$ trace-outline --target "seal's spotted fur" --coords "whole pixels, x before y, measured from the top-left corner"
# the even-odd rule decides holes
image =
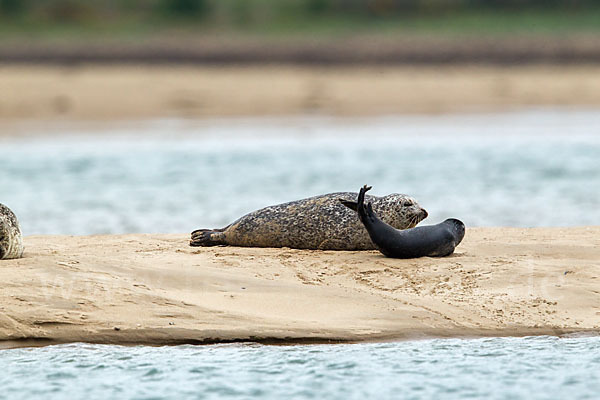
[[[0,259],[5,259],[20,258],[23,253],[22,237],[19,225],[15,214],[7,207],[0,203]]]
[[[351,206],[357,198],[357,193],[341,192],[323,195],[268,207],[247,214],[223,229],[203,229],[192,232],[191,246],[205,246],[226,245],[250,247],[287,247],[301,249],[341,250],[366,250],[375,249],[366,230],[358,219],[357,214],[340,203],[340,199]],[[367,196],[367,200],[372,202],[373,207],[382,220],[398,229],[407,229],[415,226],[428,215],[412,197],[401,194],[392,194],[384,197]]]

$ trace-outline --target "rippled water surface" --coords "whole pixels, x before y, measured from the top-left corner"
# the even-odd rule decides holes
[[[559,339],[552,337],[502,338],[463,340],[453,339],[374,344],[290,346],[232,345],[159,347],[128,347],[78,344],[0,351],[0,399],[89,399],[112,398],[147,399],[210,399],[247,398],[270,399],[358,399],[435,398],[462,399],[466,398],[523,399],[595,399],[600,391],[600,338]]]
[[[457,217],[470,226],[564,226],[600,224],[600,112],[530,111],[508,114],[341,119],[317,118],[228,120],[197,123],[181,121],[156,121],[127,128],[77,132],[59,136],[2,140],[0,162],[1,202],[10,206],[19,216],[25,234],[77,234],[145,232],[187,232],[198,227],[222,227],[250,211],[268,205],[335,191],[356,191],[365,183],[372,185],[374,194],[407,193],[417,198],[431,215],[425,223],[436,223],[448,217]]]

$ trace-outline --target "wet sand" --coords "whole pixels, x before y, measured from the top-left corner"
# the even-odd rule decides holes
[[[191,248],[187,246],[188,235],[179,235],[33,236],[25,237],[25,259],[0,261],[3,283],[0,288],[0,348],[73,342],[162,345],[166,344],[253,341],[268,343],[296,343],[399,340],[432,337],[455,337],[557,335],[577,333],[596,334],[600,331],[600,227],[574,228],[474,228],[468,230],[464,241],[452,257],[408,260],[387,259],[377,252],[345,252],[223,247]]]
[[[10,132],[11,123],[22,121],[100,121],[139,120],[162,118],[201,118],[205,117],[309,115],[366,116],[411,113],[479,112],[519,109],[525,107],[600,107],[600,65],[546,66],[542,65],[505,67],[499,66],[288,66],[284,65],[244,66],[97,66],[88,65],[70,66],[49,66],[5,65],[0,67],[0,127],[2,132]]]

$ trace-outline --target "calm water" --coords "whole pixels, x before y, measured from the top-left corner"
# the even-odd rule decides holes
[[[448,217],[459,217],[469,226],[564,226],[600,224],[600,112],[532,111],[508,114],[410,117],[343,120],[321,118],[228,120],[199,123],[176,121],[157,121],[129,128],[69,134],[43,139],[17,139],[0,141],[2,152],[0,159],[0,201],[10,206],[19,215],[24,234],[74,234],[152,232],[188,232],[195,228],[224,226],[247,212],[267,205],[334,191],[357,191],[365,182],[374,186],[374,194],[397,192],[413,195],[431,213],[426,223],[436,223]]]
[[[54,137],[33,137],[0,140],[0,199],[18,214],[25,234],[78,234],[148,232],[186,232],[196,228],[224,226],[242,214],[263,206],[333,191],[356,190],[365,183],[373,185],[375,194],[398,192],[414,195],[431,214],[426,223],[436,223],[450,216],[462,219],[469,226],[564,226],[600,224],[600,112],[590,111],[532,111],[518,113],[339,120],[323,118],[226,120],[201,122],[157,121],[125,128],[88,132],[64,132]],[[600,388],[600,338],[562,339],[544,337],[515,339],[435,340],[382,344],[270,347],[250,345],[151,347],[92,346],[83,344],[0,351],[0,399],[61,398],[87,399],[114,398],[313,398],[342,399],[391,398],[597,398]]]
[[[185,346],[153,348],[76,344],[33,349],[6,350],[0,352],[0,399],[91,399],[114,398],[143,399],[211,399],[248,398],[271,399],[355,399],[438,398],[453,399],[476,398],[511,399],[523,398],[548,399],[596,399],[600,390],[600,338],[559,339],[552,337],[502,338],[467,340],[450,339],[378,344],[326,345],[275,347],[252,345]]]

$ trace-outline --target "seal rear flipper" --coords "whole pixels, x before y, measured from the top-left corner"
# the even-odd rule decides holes
[[[231,224],[223,228],[207,229],[198,229],[194,231],[191,234],[193,238],[195,235],[199,235],[203,233],[204,232],[223,232],[231,226]]]
[[[221,245],[225,244],[220,231],[216,230],[202,229],[204,230],[198,230],[193,232],[191,237],[190,246],[195,247],[207,247]]]

